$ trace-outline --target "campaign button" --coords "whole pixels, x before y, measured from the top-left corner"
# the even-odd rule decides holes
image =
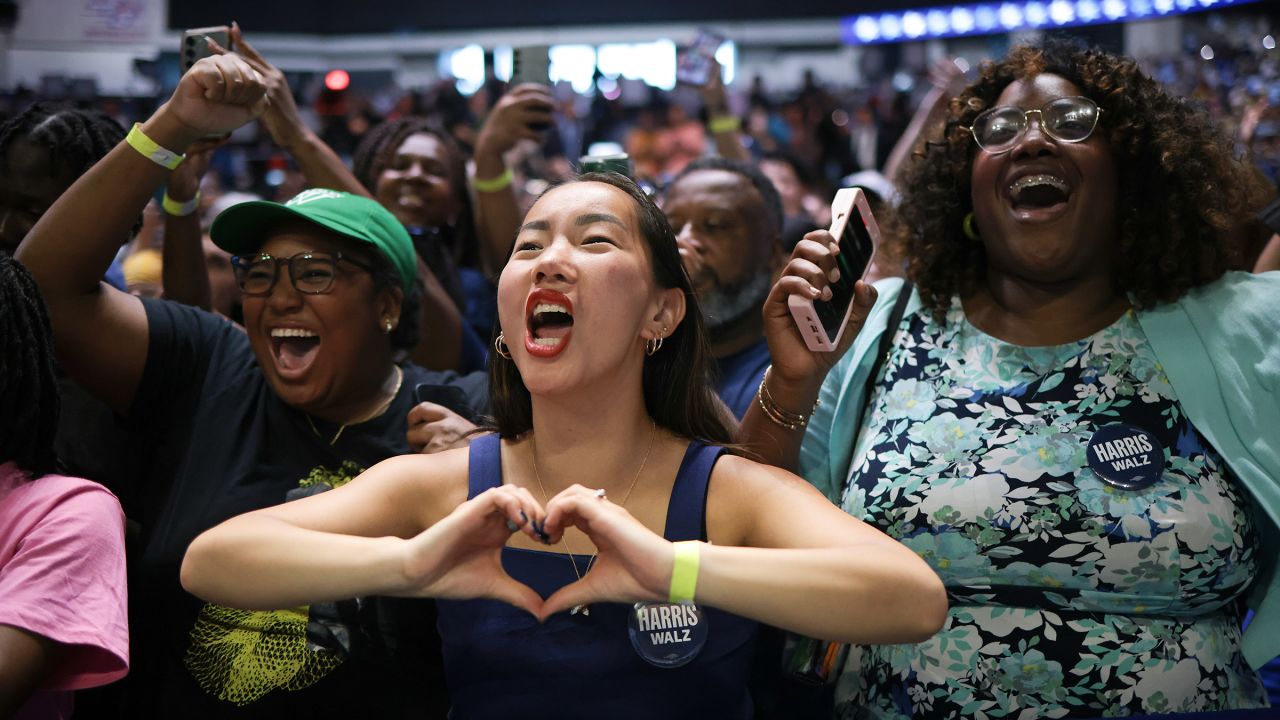
[[[1164,449],[1154,435],[1144,429],[1128,424],[1116,423],[1100,427],[1090,439],[1086,451],[1089,466],[1098,477],[1111,486],[1128,491],[1141,490],[1154,485],[1161,478],[1164,465]]]
[[[648,663],[661,668],[674,668],[683,666],[693,660],[700,652],[708,638],[707,618],[701,608],[691,603],[683,604],[637,602],[628,616],[630,640],[637,654]]]

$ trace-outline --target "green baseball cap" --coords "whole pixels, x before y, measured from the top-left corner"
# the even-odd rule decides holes
[[[317,188],[304,191],[283,204],[267,201],[250,201],[231,206],[216,218],[209,232],[213,242],[227,252],[242,256],[258,252],[268,232],[282,220],[301,219],[348,238],[371,245],[389,261],[398,273],[405,293],[411,292],[416,272],[415,250],[410,236],[394,215],[370,198],[334,190]]]

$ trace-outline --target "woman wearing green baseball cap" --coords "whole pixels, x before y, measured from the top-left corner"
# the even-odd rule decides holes
[[[233,515],[337,487],[386,457],[406,453],[406,419],[418,384],[456,386],[475,412],[488,406],[485,376],[435,372],[392,362],[398,335],[417,326],[401,312],[415,272],[413,244],[400,223],[374,200],[331,190],[308,190],[285,204],[258,202],[235,206],[216,221],[211,234],[218,245],[233,253],[244,306],[244,330],[221,318],[177,303],[131,297],[99,283],[116,245],[148,198],[200,138],[226,133],[254,119],[267,104],[261,75],[236,55],[203,59],[184,76],[171,99],[65,193],[30,233],[17,254],[40,284],[53,320],[59,360],[76,381],[108,403],[150,440],[153,453],[130,516],[141,524],[142,553],[134,558],[133,617],[144,618],[132,638],[134,665],[126,708],[130,716],[233,716],[242,712],[427,718],[445,709],[432,604],[422,601],[374,598],[249,613],[202,602],[179,586],[178,565],[192,537]]]

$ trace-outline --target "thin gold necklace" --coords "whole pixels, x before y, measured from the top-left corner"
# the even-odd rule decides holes
[[[646,465],[652,450],[656,433],[656,424],[651,418],[651,431],[650,438],[646,452],[627,490],[622,499],[620,506],[624,509],[635,486]],[[582,574],[589,571],[598,553],[598,549],[589,559],[586,570],[580,573],[573,553],[568,543],[567,534],[562,536],[562,544],[573,569],[578,580],[582,580]],[[533,468],[538,486],[543,499],[544,505],[549,504],[549,497],[541,480],[538,468],[536,446],[536,434],[530,439],[533,459]],[[579,614],[589,617],[589,606],[579,604],[570,610],[570,615]]]
[[[342,424],[328,444],[334,446],[347,427],[365,422],[381,415],[389,408],[401,389],[404,375],[402,369],[398,366],[393,366],[397,374],[397,379],[395,387],[389,398],[385,401],[372,412],[354,421]],[[310,428],[316,436],[323,439],[323,435],[319,432],[310,415],[304,413]]]

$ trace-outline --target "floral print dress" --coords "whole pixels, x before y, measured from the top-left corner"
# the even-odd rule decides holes
[[[836,681],[837,716],[845,718],[1061,718],[1266,706],[1265,692],[1240,652],[1239,601],[1257,572],[1257,545],[1247,498],[1218,453],[1203,440],[1185,416],[1132,311],[1092,337],[1065,345],[1029,348],[1011,345],[986,335],[967,322],[957,299],[941,325],[925,313],[904,319],[859,434],[842,503],[844,510],[875,525],[925,558],[945,582],[951,605],[944,629],[924,644],[852,647]],[[1121,422],[1150,431],[1164,447],[1164,468],[1156,484],[1131,492],[1108,485],[1091,470],[1085,450],[1096,429]]]

